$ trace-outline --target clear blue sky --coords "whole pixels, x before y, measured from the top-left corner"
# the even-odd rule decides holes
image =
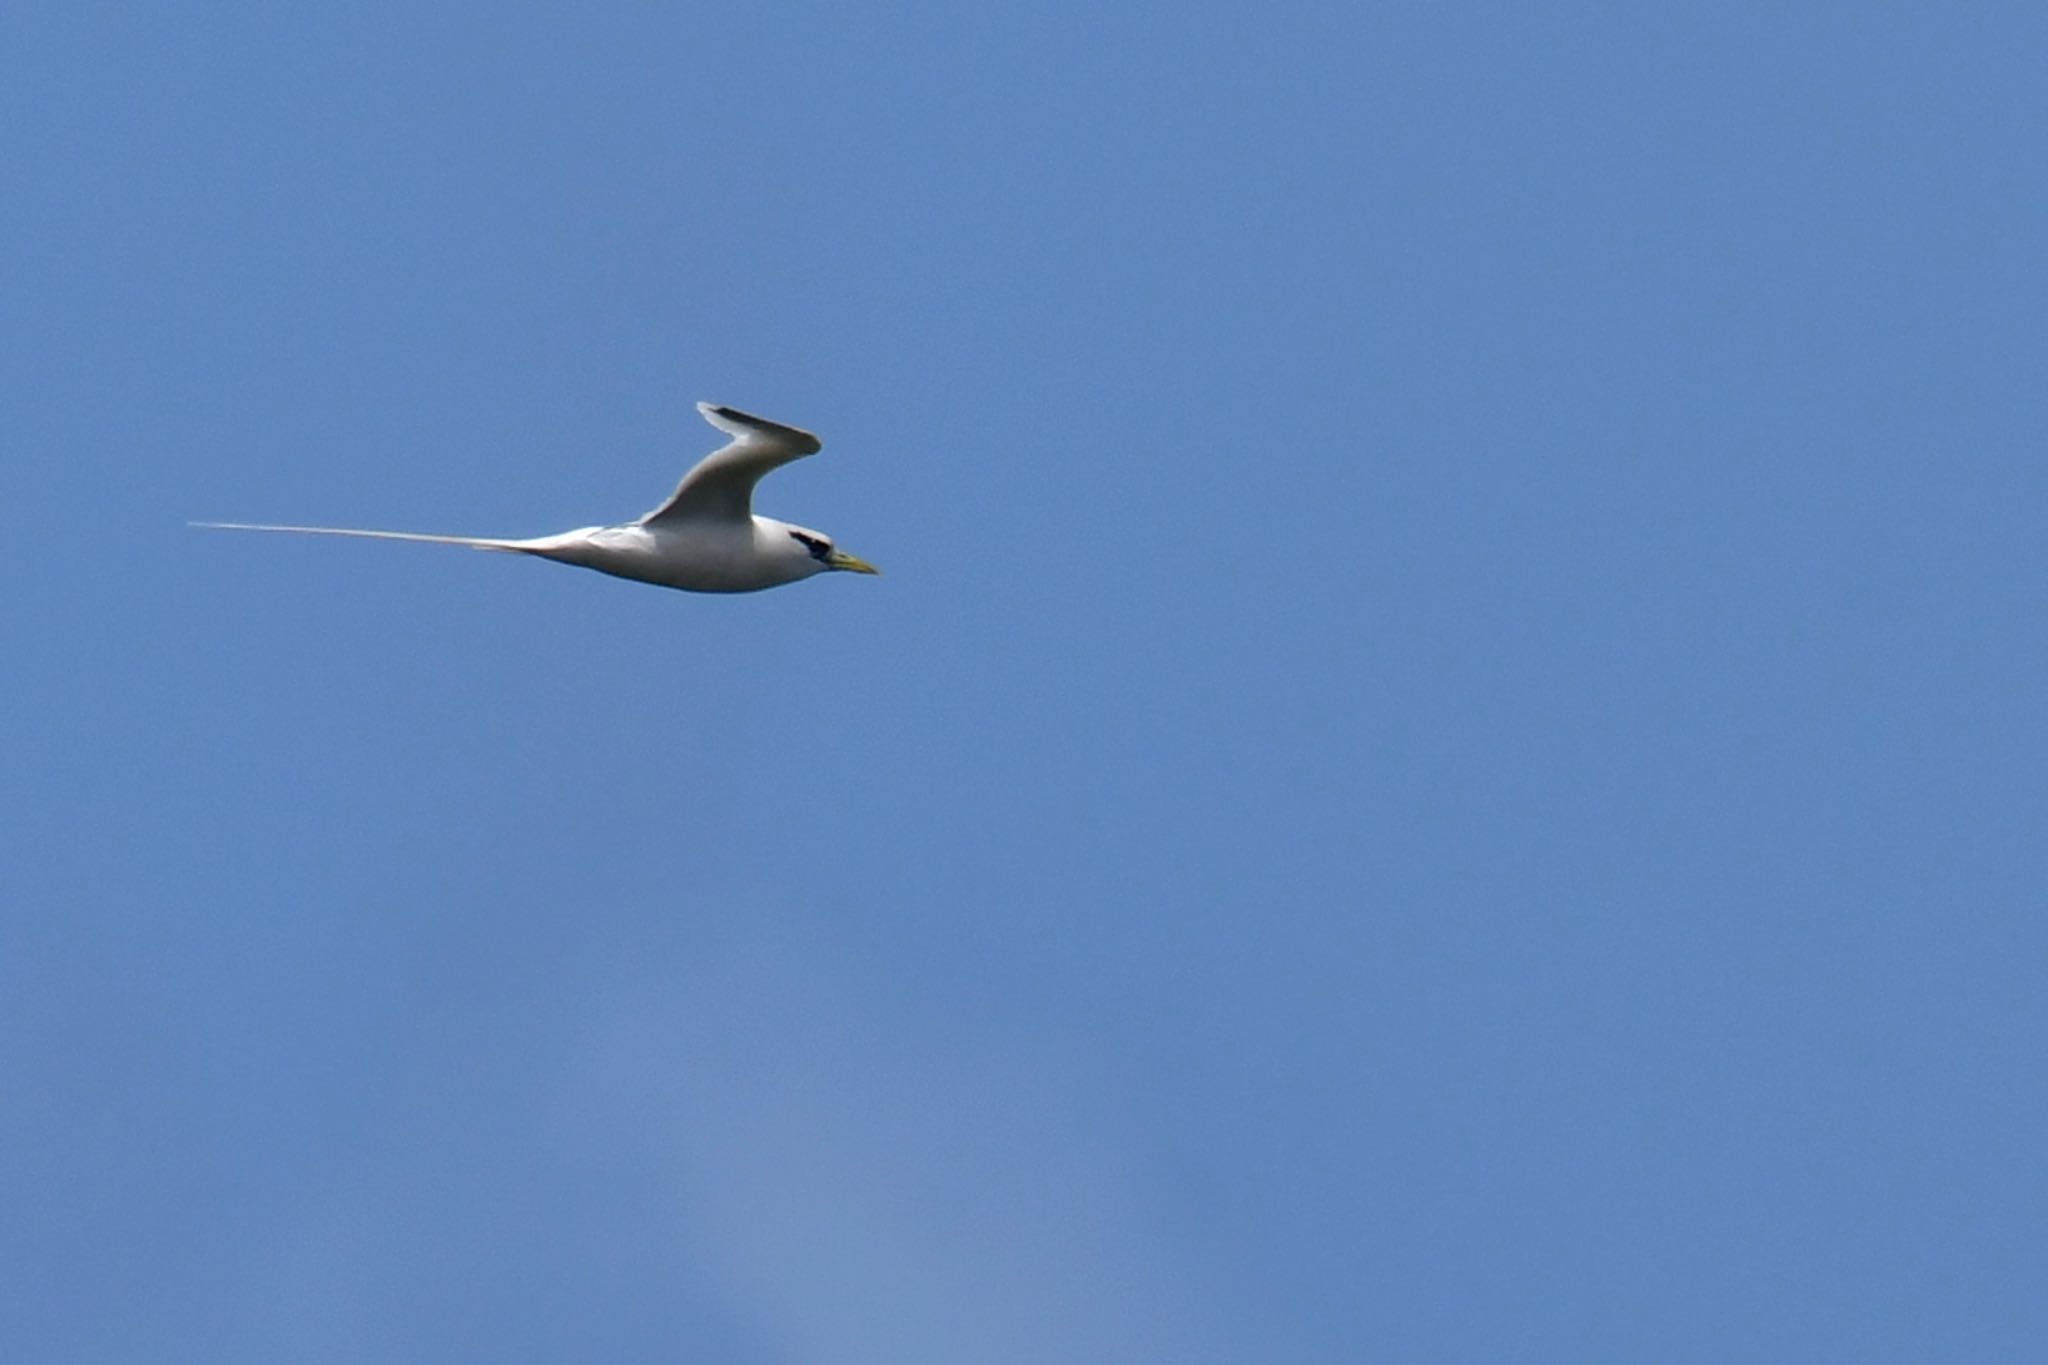
[[[2044,552],[2044,17],[2024,6],[1670,5],[102,6],[28,2],[0,15],[0,434],[4,936],[0,938],[0,1354],[18,1361],[1439,1362],[2021,1360],[2048,1340]],[[818,430],[827,450],[763,485],[761,510],[824,529],[886,571],[716,599],[453,549],[199,533],[188,517],[523,535],[638,515],[717,439],[689,406],[707,397]]]

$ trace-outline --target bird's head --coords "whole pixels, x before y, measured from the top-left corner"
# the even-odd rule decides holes
[[[806,528],[786,525],[784,528],[796,553],[806,556],[820,566],[812,572],[839,570],[872,575],[880,573],[876,567],[857,557],[837,549],[829,537]]]

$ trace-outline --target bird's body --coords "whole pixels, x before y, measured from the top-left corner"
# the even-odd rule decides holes
[[[633,522],[614,526],[589,527],[527,539],[468,537],[346,528],[211,522],[194,524],[208,527],[427,542],[534,556],[660,586],[698,592],[747,592],[778,586],[832,570],[877,573],[871,564],[835,549],[829,537],[802,527],[751,513],[751,493],[756,482],[770,470],[821,449],[816,436],[722,406],[698,403],[700,413],[735,439],[691,468],[666,503]]]

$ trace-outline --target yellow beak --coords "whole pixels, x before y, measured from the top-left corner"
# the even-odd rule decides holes
[[[871,564],[853,555],[834,549],[827,555],[826,562],[831,569],[842,570],[871,575],[878,575],[881,571]]]

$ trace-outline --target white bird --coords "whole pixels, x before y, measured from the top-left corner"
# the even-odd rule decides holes
[[[699,402],[696,407],[709,423],[734,438],[691,468],[665,503],[629,524],[582,528],[530,539],[478,538],[378,530],[246,523],[194,522],[199,527],[417,541],[531,555],[661,586],[699,592],[746,592],[782,585],[835,569],[876,575],[876,567],[836,548],[828,535],[751,513],[751,496],[757,481],[777,467],[817,452],[822,445],[815,435],[723,406]]]

